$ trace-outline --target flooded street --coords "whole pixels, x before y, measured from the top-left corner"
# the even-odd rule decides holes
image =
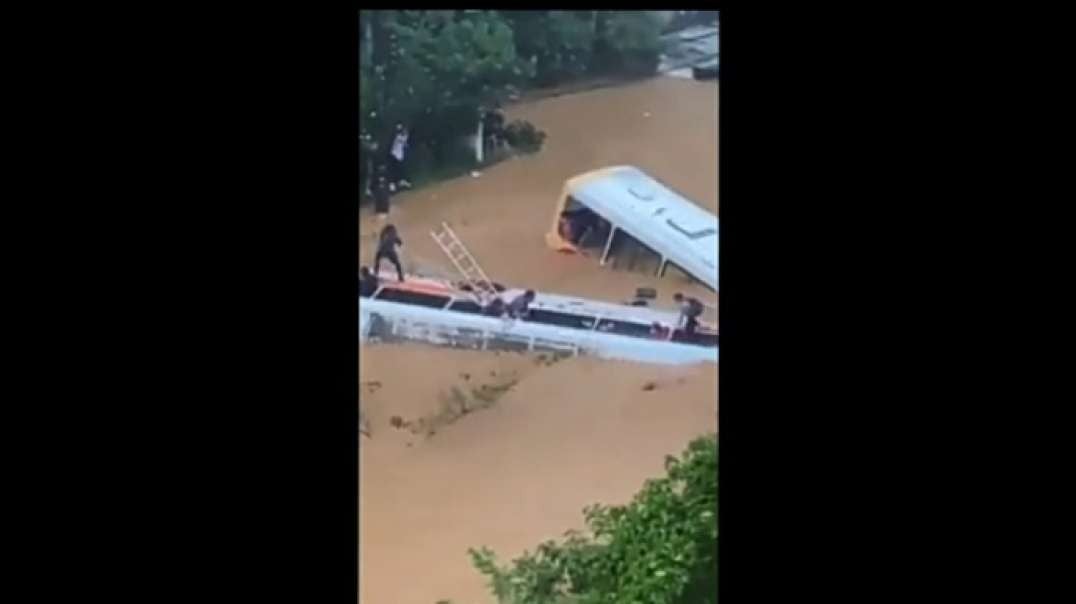
[[[450,263],[428,234],[446,220],[456,231],[491,278],[504,284],[619,302],[630,297],[637,286],[656,286],[667,305],[673,292],[689,288],[706,301],[716,296],[668,278],[659,280],[647,275],[598,268],[596,259],[557,254],[545,246],[544,235],[555,222],[555,204],[565,180],[586,171],[617,164],[635,165],[711,211],[718,212],[717,174],[717,116],[718,88],[714,83],[670,78],[656,78],[638,83],[552,98],[507,108],[507,119],[527,119],[548,133],[545,147],[538,154],[505,161],[483,172],[479,178],[464,177],[394,197],[390,221],[398,226],[405,244],[402,259],[407,270],[438,271],[456,278]],[[371,264],[378,225],[369,208],[362,208],[360,263]]]
[[[550,364],[531,356],[455,350],[407,345],[364,345],[360,359],[361,408],[369,435],[360,437],[360,602],[372,604],[433,604],[442,598],[460,604],[492,603],[484,578],[472,567],[466,548],[490,546],[504,562],[570,529],[582,528],[584,505],[626,503],[648,478],[662,474],[665,454],[679,454],[693,437],[717,430],[717,375],[714,365],[670,367],[574,358]],[[638,286],[656,287],[659,306],[670,306],[672,292],[685,291],[714,302],[715,294],[678,280],[598,267],[597,259],[557,254],[545,245],[544,235],[555,221],[555,204],[565,179],[589,170],[618,164],[635,165],[713,212],[718,212],[717,178],[718,88],[714,83],[662,77],[628,85],[539,100],[506,108],[507,119],[527,119],[549,135],[541,153],[496,164],[476,178],[464,177],[394,197],[391,218],[403,238],[402,258],[407,270],[456,277],[450,263],[428,234],[448,221],[492,279],[509,285],[618,302],[629,299]],[[456,395],[498,390],[495,404],[451,418],[444,414],[455,388]],[[360,213],[361,264],[371,263],[379,225],[366,206]]]

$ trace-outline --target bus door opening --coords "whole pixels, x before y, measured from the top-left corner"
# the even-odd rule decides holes
[[[597,214],[571,197],[569,197],[564,210],[560,216],[558,229],[561,237],[565,240],[581,250],[602,250],[611,226]]]

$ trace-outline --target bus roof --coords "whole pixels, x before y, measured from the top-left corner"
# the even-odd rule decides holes
[[[572,197],[646,245],[716,292],[718,288],[718,258],[719,222],[716,216],[638,169],[630,166],[616,166],[593,171],[570,179],[567,186]]]

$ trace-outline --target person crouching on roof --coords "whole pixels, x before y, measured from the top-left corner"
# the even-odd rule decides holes
[[[507,310],[509,315],[514,319],[524,318],[528,316],[529,312],[529,304],[535,300],[535,293],[532,289],[527,291],[514,299],[509,304]]]
[[[670,330],[658,322],[653,322],[649,332],[651,337],[658,340],[667,340],[669,335]]]
[[[482,309],[483,315],[500,318],[506,313],[506,306],[503,300],[499,296],[494,298]]]
[[[695,333],[698,323],[698,317],[702,315],[704,307],[700,301],[691,297],[686,297],[679,292],[674,295],[674,299],[680,307],[681,317],[680,315],[681,323],[686,334],[691,335]]]
[[[372,274],[367,266],[361,266],[359,274],[359,294],[363,297],[370,297],[377,291],[379,283],[378,282],[378,277]]]

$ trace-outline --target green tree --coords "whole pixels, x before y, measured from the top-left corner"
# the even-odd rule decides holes
[[[713,435],[693,440],[680,458],[666,457],[666,477],[648,481],[628,506],[589,506],[585,511],[587,533],[569,532],[562,543],[547,542],[503,568],[497,565],[494,553],[485,548],[469,551],[476,568],[490,579],[490,588],[501,604],[717,604],[717,437]]]
[[[593,64],[593,71],[597,73],[620,73],[628,75],[649,75],[655,72],[660,59],[661,45],[661,20],[651,11],[599,11],[596,20],[595,58]]]
[[[494,11],[394,11],[384,23],[387,34],[387,50],[384,63],[375,65],[384,75],[380,83],[384,93],[383,115],[374,127],[379,139],[387,136],[394,123],[403,122],[433,147],[439,159],[443,159],[441,151],[458,140],[461,135],[473,133],[477,125],[480,106],[490,106],[504,98],[508,86],[524,84],[533,73],[528,64],[516,55],[513,31],[506,21]]]
[[[517,53],[534,65],[535,73],[534,83],[539,86],[547,86],[585,74],[589,67],[594,44],[593,11],[501,11],[514,29]]]
[[[649,11],[498,11],[476,10],[361,10],[360,15],[360,132],[362,136],[360,178],[367,179],[374,166],[374,158],[386,152],[395,123],[408,124],[412,133],[412,151],[407,158],[417,179],[435,171],[441,177],[470,162],[469,153],[458,144],[462,136],[475,133],[483,109],[501,103],[511,88],[534,84],[553,84],[588,73],[642,75],[654,72],[658,63],[660,21]]]
[[[399,15],[385,23],[389,34],[388,55],[384,64],[386,101],[384,109],[388,121],[409,121],[447,106],[467,106],[476,110],[478,106],[499,99],[507,85],[523,83],[531,74],[526,64],[516,57],[512,28],[493,11],[397,11]]]

